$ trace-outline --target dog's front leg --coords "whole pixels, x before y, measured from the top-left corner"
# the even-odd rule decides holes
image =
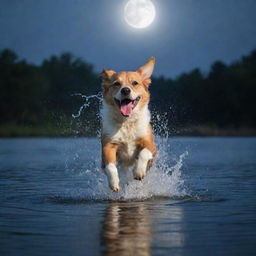
[[[108,143],[104,145],[102,149],[102,154],[103,166],[108,178],[109,186],[113,191],[117,192],[120,190],[119,183],[119,179],[118,172],[116,166],[116,155],[118,147],[118,145],[114,143]]]
[[[151,151],[146,148],[145,148],[141,150],[138,157],[137,164],[134,171],[134,178],[138,180],[142,180],[145,177],[148,165],[149,160],[153,159],[153,155]]]

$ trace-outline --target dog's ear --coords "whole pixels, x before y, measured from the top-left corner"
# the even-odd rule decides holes
[[[148,62],[138,69],[137,72],[141,75],[143,79],[150,79],[151,76],[153,72],[155,63],[155,58],[153,57],[151,57]]]
[[[101,73],[100,76],[103,81],[110,81],[112,76],[114,76],[112,75],[116,73],[116,72],[112,70],[108,70],[104,69]]]

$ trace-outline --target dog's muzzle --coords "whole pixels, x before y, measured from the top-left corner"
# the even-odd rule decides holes
[[[125,117],[127,117],[131,116],[133,110],[137,105],[139,101],[142,98],[139,96],[134,100],[127,98],[121,100],[121,101],[116,99],[115,97],[115,101],[120,110],[121,114]],[[129,87],[128,89],[130,90]]]

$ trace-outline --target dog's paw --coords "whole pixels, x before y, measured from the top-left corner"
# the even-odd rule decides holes
[[[145,176],[146,173],[144,172],[135,172],[134,177],[134,179],[138,180],[142,180]]]
[[[111,190],[115,192],[119,192],[120,190],[120,189],[119,185],[111,185],[109,186]]]

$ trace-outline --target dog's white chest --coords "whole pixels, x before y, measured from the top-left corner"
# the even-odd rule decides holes
[[[133,164],[137,156],[137,148],[136,141],[138,137],[137,129],[135,124],[129,124],[125,125],[124,125],[113,135],[112,140],[118,142],[120,146],[119,147],[117,154],[119,162],[120,163],[125,166],[128,166]]]
[[[132,155],[136,147],[136,141],[139,136],[137,127],[136,123],[132,123],[128,122],[123,124],[112,137],[112,140],[119,142],[119,143],[124,145],[124,147],[126,150],[128,155]]]
[[[103,116],[103,133],[109,137],[111,141],[114,141],[121,145],[118,152],[119,158],[123,163],[131,164],[135,160],[136,156],[137,147],[136,142],[138,138],[146,136],[148,132],[148,127],[150,120],[150,114],[147,107],[142,110],[137,114],[136,114],[128,120],[121,123],[115,122],[114,119],[110,118],[109,112],[105,112]]]
[[[142,109],[134,113],[133,116],[126,120],[122,122],[118,122],[113,114],[109,108],[104,104],[103,107],[102,111],[102,115],[103,133],[105,134],[112,140],[125,143],[130,143],[130,142],[135,140],[140,137],[147,136],[148,126],[150,122],[150,114],[147,106],[146,106]]]

